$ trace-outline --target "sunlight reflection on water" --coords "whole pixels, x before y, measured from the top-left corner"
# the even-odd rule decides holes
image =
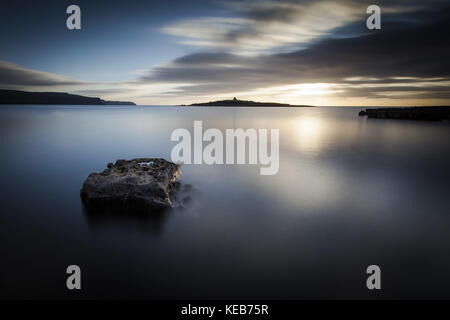
[[[441,253],[450,251],[450,218],[445,200],[450,192],[450,147],[450,128],[449,124],[387,120],[369,120],[357,116],[359,108],[174,108],[152,107],[4,107],[0,108],[0,143],[1,213],[2,254],[9,259],[2,259],[3,295],[19,297],[63,297],[68,294],[58,286],[58,271],[74,261],[85,267],[91,281],[88,297],[203,298],[272,298],[367,297],[360,272],[367,264],[377,263],[387,269],[391,286],[384,297],[450,297],[450,279],[445,271],[450,267],[450,257]],[[139,157],[162,157],[169,159],[172,146],[170,135],[175,128],[192,129],[194,120],[203,120],[204,130],[208,128],[276,128],[280,129],[280,170],[276,176],[259,176],[259,166],[243,165],[183,165],[181,183],[193,185],[192,201],[188,207],[167,213],[157,219],[136,219],[90,216],[83,211],[79,197],[81,184],[90,172],[103,170],[108,162]],[[411,289],[409,274],[427,274],[427,281]],[[104,275],[105,265],[114,266],[109,272],[115,281]],[[29,265],[41,265],[33,274],[26,273]]]

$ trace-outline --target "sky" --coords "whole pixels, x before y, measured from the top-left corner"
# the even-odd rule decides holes
[[[0,0],[0,89],[63,92],[99,97],[108,100],[124,100],[143,105],[170,105],[238,98],[248,100],[329,106],[450,105],[450,2],[446,0],[387,0],[383,1],[347,0],[336,1],[320,0],[257,0],[180,0],[152,1],[146,0],[108,1],[62,0],[56,1],[38,0]],[[69,30],[66,26],[66,7],[76,3],[81,9],[81,30]],[[367,30],[367,6],[375,4],[381,8],[381,30]]]

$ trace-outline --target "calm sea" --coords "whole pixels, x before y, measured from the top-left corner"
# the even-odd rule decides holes
[[[211,108],[44,106],[2,106],[0,113],[0,298],[249,298],[253,299],[344,298],[450,298],[450,124],[442,123],[368,119],[358,116],[359,108]],[[170,141],[171,132],[177,128],[193,129],[193,120],[203,120],[203,128],[280,128],[280,167],[277,176],[260,176],[258,165],[182,165],[181,183],[192,185],[189,206],[148,217],[94,215],[84,211],[79,196],[80,187],[89,173],[103,170],[108,162],[139,157],[161,157],[169,159],[174,142]],[[82,272],[82,290],[75,292],[66,290],[66,267],[72,264],[80,265]],[[382,273],[382,290],[375,292],[366,289],[366,267],[373,264],[380,265]]]

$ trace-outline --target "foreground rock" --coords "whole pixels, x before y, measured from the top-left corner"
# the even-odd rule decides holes
[[[450,107],[442,106],[444,107],[419,107],[397,108],[387,108],[367,109],[358,113],[361,117],[366,115],[370,118],[392,119],[413,120],[422,120],[433,121],[450,120]]]
[[[175,207],[170,197],[170,193],[177,185],[176,181],[181,173],[179,165],[167,161],[163,159],[151,158],[140,158],[131,160],[117,160],[115,164],[109,163],[104,171],[100,173],[91,173],[84,183],[80,193],[83,202],[87,208],[100,208],[129,209],[143,211],[151,209],[161,209]]]

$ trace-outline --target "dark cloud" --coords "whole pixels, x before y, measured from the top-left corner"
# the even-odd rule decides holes
[[[358,12],[361,18],[365,18],[366,8],[370,5],[374,4],[373,0],[341,0],[337,1],[315,0],[285,0],[281,1],[248,1],[238,2],[235,6],[236,11],[244,18],[246,18],[253,22],[250,27],[246,26],[236,30],[229,31],[224,37],[225,41],[233,42],[237,45],[241,40],[252,36],[257,37],[259,33],[264,32],[264,28],[271,24],[284,23],[294,23],[315,16],[317,18],[321,16],[332,18],[336,12],[329,14],[329,12],[334,10],[339,11],[344,10],[350,15]],[[435,11],[439,11],[442,6],[448,5],[448,0],[430,0],[425,3],[423,0],[382,0],[375,3],[382,8],[384,24],[388,23],[390,27],[403,27],[405,23],[410,24],[416,22],[420,23],[433,18]],[[341,26],[326,35],[327,36],[355,36],[361,32],[368,33],[364,23],[359,20],[358,21]],[[398,11],[402,12],[407,11],[420,11],[421,18],[417,20],[413,15],[391,14]]]
[[[33,87],[37,87],[41,86],[45,87],[52,86],[75,85],[83,84],[83,82],[80,82],[66,79],[60,76],[53,74],[24,68],[8,62],[0,61],[0,86],[3,88],[12,88]]]
[[[430,86],[425,87],[417,86],[400,85],[400,86],[383,85],[381,86],[367,88],[349,87],[344,87],[346,92],[337,92],[335,96],[348,96],[362,98],[378,98],[401,99],[409,98],[410,99],[450,99],[450,88],[448,85]]]
[[[450,7],[429,7],[425,10],[387,15],[381,30],[366,32],[361,36],[345,38],[329,37],[313,44],[308,48],[287,53],[267,55],[245,56],[226,53],[199,53],[188,55],[174,61],[170,65],[153,69],[149,75],[141,78],[141,82],[158,82],[189,83],[190,85],[178,88],[176,92],[205,93],[223,93],[255,89],[281,85],[322,82],[327,83],[344,83],[355,87],[345,92],[350,96],[364,96],[370,94],[380,97],[382,92],[399,90],[389,86],[379,88],[355,86],[356,84],[373,83],[377,82],[386,84],[423,82],[434,83],[438,86],[450,78],[450,39],[448,35],[450,31]],[[441,96],[448,96],[448,91],[428,86],[420,89]],[[271,18],[258,12],[259,19],[274,19],[281,16],[283,12],[277,12]],[[379,80],[348,81],[347,78],[375,78]],[[400,88],[405,91],[418,91],[413,85]],[[392,79],[399,77],[408,77],[413,79]],[[361,25],[365,26],[365,21],[360,21]],[[438,77],[442,79],[425,80]]]
[[[382,9],[382,30],[368,31],[365,26],[366,8],[372,1],[343,0],[339,1],[285,0],[281,1],[236,1],[229,5],[232,9],[226,17],[203,17],[198,21],[189,21],[168,28],[176,34],[180,33],[187,39],[198,40],[197,46],[204,46],[204,51],[186,55],[162,66],[154,68],[136,81],[125,83],[96,83],[75,81],[55,74],[27,69],[7,62],[0,61],[0,87],[18,89],[72,86],[77,92],[107,95],[126,92],[131,88],[144,84],[171,83],[179,87],[160,93],[156,87],[154,94],[165,96],[198,96],[242,92],[279,86],[307,83],[333,83],[336,96],[355,97],[396,98],[407,92],[407,97],[428,98],[448,98],[450,77],[450,37],[450,11],[448,0],[421,1],[417,0],[397,0],[377,1]],[[327,18],[334,18],[334,12],[337,18],[328,25]],[[216,27],[212,31],[204,26]]]

